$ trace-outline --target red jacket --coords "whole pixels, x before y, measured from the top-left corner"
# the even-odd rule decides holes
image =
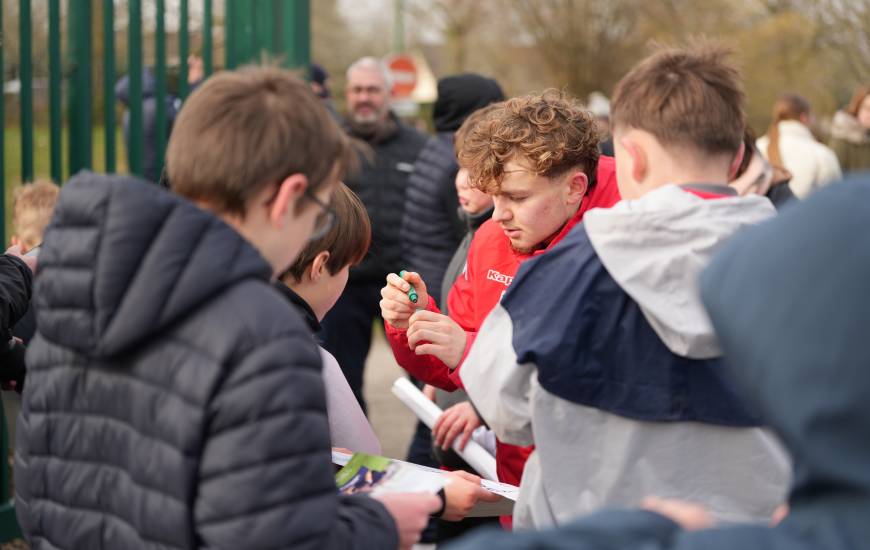
[[[511,248],[509,239],[495,222],[488,220],[477,231],[469,249],[465,273],[457,279],[448,296],[450,317],[467,332],[467,340],[463,360],[467,355],[479,329],[487,315],[497,304],[511,282],[522,261],[545,252],[558,243],[582,218],[585,212],[596,207],[610,207],[620,199],[615,176],[614,158],[602,156],[599,161],[596,177],[597,182],[574,215],[546,248],[527,254],[519,254]],[[462,363],[453,371],[433,355],[418,356],[409,348],[406,331],[385,323],[386,335],[398,364],[419,380],[448,391],[453,391],[461,387],[459,372]],[[498,443],[496,458],[499,481],[519,485],[524,464],[532,449]],[[431,298],[426,309],[435,312],[441,312]]]

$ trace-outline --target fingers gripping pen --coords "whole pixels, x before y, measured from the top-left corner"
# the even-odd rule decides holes
[[[412,303],[416,304],[418,300],[418,296],[416,290],[413,285],[409,283],[409,289],[407,292],[408,297]],[[399,276],[403,278],[407,272],[406,270],[400,270]]]

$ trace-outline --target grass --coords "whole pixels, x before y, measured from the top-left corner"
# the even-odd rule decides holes
[[[5,188],[5,202],[3,244],[5,250],[12,232],[12,211],[14,190],[21,184],[21,127],[8,125],[4,129],[4,169],[3,180]],[[50,134],[48,126],[35,126],[34,131],[34,178],[50,179]],[[93,161],[91,167],[94,171],[105,172],[105,132],[103,126],[94,126],[92,140]],[[120,126],[116,131],[115,145],[116,149],[116,171],[122,173],[127,171],[125,150]],[[62,154],[63,178],[68,178],[68,129],[64,127],[62,131]]]

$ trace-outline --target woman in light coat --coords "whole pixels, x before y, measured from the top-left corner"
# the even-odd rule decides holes
[[[832,150],[816,140],[809,128],[812,118],[811,108],[808,102],[799,95],[786,94],[779,97],[774,105],[772,121],[767,133],[755,143],[761,152],[774,167],[783,168],[792,174],[790,185],[792,191],[797,197],[804,198],[814,190],[840,179],[842,175],[838,159]]]

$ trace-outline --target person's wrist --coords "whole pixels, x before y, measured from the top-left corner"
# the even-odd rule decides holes
[[[432,517],[437,518],[441,518],[446,511],[447,503],[447,499],[445,489],[441,488],[437,494],[441,501],[441,506],[437,512],[431,514]]]

